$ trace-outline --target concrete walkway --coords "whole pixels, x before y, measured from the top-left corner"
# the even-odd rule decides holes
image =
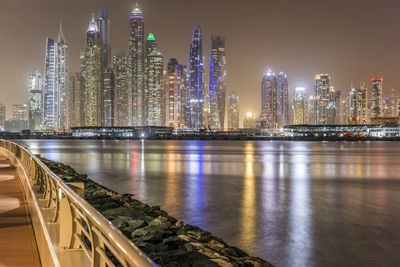
[[[12,166],[10,166],[10,162],[5,155],[0,154],[0,267],[19,266],[41,266],[38,252],[35,240],[32,224],[22,186],[19,179],[16,169]]]

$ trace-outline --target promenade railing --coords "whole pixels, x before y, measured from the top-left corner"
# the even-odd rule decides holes
[[[83,199],[83,184],[77,183],[68,184],[56,175],[34,155],[27,149],[13,142],[5,140],[0,140],[0,148],[10,156],[14,158],[14,163],[19,170],[22,184],[26,195],[32,220],[41,261],[43,266],[90,266],[94,267],[117,266],[157,266],[148,257],[92,206]]]

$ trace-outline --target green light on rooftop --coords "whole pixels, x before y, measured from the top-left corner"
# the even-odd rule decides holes
[[[155,38],[153,34],[151,33],[150,33],[147,40],[155,41]]]

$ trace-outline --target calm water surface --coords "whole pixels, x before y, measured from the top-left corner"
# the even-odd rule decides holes
[[[214,141],[108,141],[86,140],[22,140],[34,153],[39,153],[51,160],[60,161],[71,166],[81,173],[85,173],[94,180],[120,193],[133,193],[138,200],[153,205],[159,205],[174,217],[207,230],[249,253],[263,258],[278,266],[400,266],[400,142],[368,142],[356,143],[346,142]]]

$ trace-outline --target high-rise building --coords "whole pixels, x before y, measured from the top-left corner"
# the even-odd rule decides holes
[[[383,78],[372,78],[371,80],[372,84],[370,112],[372,118],[378,117],[383,115],[383,105],[382,88]]]
[[[67,57],[68,47],[65,41],[60,22],[60,30],[59,30],[57,42],[50,38],[47,38],[46,47],[44,81],[43,100],[43,119],[44,127],[50,129],[64,129],[66,120],[66,101],[67,79],[67,71],[68,73],[67,64]]]
[[[323,125],[327,124],[327,111],[328,103],[331,102],[330,99],[329,88],[330,90],[330,78],[328,74],[317,74],[315,77],[315,99],[316,103],[315,108],[316,124],[319,125]]]
[[[165,111],[162,108],[162,104],[164,91],[163,84],[163,57],[161,53],[158,49],[156,41],[153,34],[150,33],[148,38],[146,42],[146,74],[144,98],[144,124],[150,126],[163,126],[162,117],[163,117],[161,113]]]
[[[114,125],[114,112],[115,114],[114,106],[115,100],[114,102],[115,88],[114,73],[112,69],[111,68],[107,68],[102,72],[103,74],[103,83],[102,81],[103,89],[103,98],[102,96],[103,102],[103,126],[108,127],[113,127]]]
[[[216,128],[224,128],[225,113],[226,93],[226,62],[225,41],[224,37],[217,36],[211,38],[211,48],[210,71],[210,83],[209,88],[210,96],[210,110],[209,123],[211,127]]]
[[[182,93],[181,89],[182,80],[180,66],[176,58],[171,58],[167,64],[166,81],[165,95],[166,103],[166,124],[167,126],[179,128],[183,125],[183,109],[182,104],[184,104],[182,100]]]
[[[194,29],[190,50],[189,63],[189,91],[190,113],[190,118],[191,120],[190,127],[195,128],[199,127],[203,127],[207,125],[207,114],[205,114],[206,105],[205,100],[206,93],[205,90],[204,64],[204,60],[202,50],[202,36],[200,27],[199,26]]]
[[[368,99],[367,94],[367,90],[364,86],[362,82],[359,88],[352,88],[352,89],[349,94],[349,114],[348,123],[351,124],[366,124],[367,122],[367,103]]]
[[[14,104],[13,107],[13,120],[27,120],[27,114],[28,108],[26,104]]]
[[[342,100],[341,91],[337,90],[334,92],[334,96],[332,101],[335,103],[337,115],[336,113],[336,120],[337,124],[343,124],[344,122],[344,118],[343,109]]]
[[[67,111],[68,116],[67,123],[67,128],[84,126],[84,118],[85,120],[84,111],[84,97],[83,78],[81,73],[71,73],[68,77],[68,95],[67,100],[68,98]]]
[[[327,114],[326,118],[326,124],[328,125],[332,125],[336,124],[336,107],[334,102],[328,102],[326,113]]]
[[[397,117],[398,115],[398,110],[397,105],[398,107],[398,101],[397,96],[395,93],[395,89],[393,88],[392,87],[390,95],[386,97],[384,97],[383,102],[383,116],[388,117]]]
[[[179,127],[191,127],[190,99],[189,80],[190,76],[189,73],[188,68],[186,65],[179,65],[180,88],[181,102],[181,111],[182,125]]]
[[[114,110],[115,116],[115,126],[130,126],[129,117],[129,110],[130,112],[129,106],[131,102],[129,96],[128,82],[127,63],[127,59],[125,51],[121,51],[113,57],[113,68],[115,84],[115,112]]]
[[[84,100],[85,98],[84,110],[85,118],[84,122],[85,126],[101,126],[103,122],[103,105],[102,84],[101,79],[102,75],[101,64],[101,52],[100,47],[101,47],[98,28],[93,13],[92,15],[92,19],[90,23],[86,35],[86,43],[85,47],[81,52],[81,68],[83,80],[83,84],[85,95]]]
[[[6,113],[6,109],[5,105],[4,105],[0,103],[0,131],[4,131],[5,129]]]
[[[294,124],[296,125],[300,124],[304,124],[304,90],[306,90],[302,87],[297,87],[295,88],[294,107]]]
[[[316,119],[316,100],[314,95],[311,95],[305,98],[304,107],[304,118],[305,124],[315,125]]]
[[[247,129],[251,129],[256,128],[256,117],[253,113],[249,112],[247,112],[245,117],[244,118],[243,124],[243,128]]]
[[[111,48],[110,27],[110,19],[107,10],[105,6],[102,6],[98,14],[98,18],[97,22],[99,33],[101,52],[101,67],[103,71],[110,67],[111,61]]]
[[[288,85],[287,76],[282,72],[280,72],[277,78],[277,89],[276,94],[277,94],[276,98],[277,102],[276,106],[277,110],[276,112],[277,118],[277,128],[281,128],[289,123],[289,98]]]
[[[129,121],[131,126],[136,126],[143,125],[143,114],[144,90],[145,58],[144,51],[145,47],[144,39],[145,41],[144,32],[144,20],[142,11],[137,7],[130,13],[129,28],[129,35],[128,58],[128,90],[130,102],[129,105]]]
[[[42,100],[43,97],[42,92],[42,77],[39,71],[35,70],[33,73],[29,74],[29,90],[28,94],[29,94],[28,98],[29,124],[29,130],[37,130],[41,128],[42,120],[42,113],[43,109]]]
[[[277,124],[278,120],[277,115],[277,80],[275,75],[270,68],[263,78],[261,92],[261,105],[262,109],[260,119],[261,117],[261,127],[269,128],[273,128],[273,129],[277,128]]]
[[[227,97],[228,119],[228,129],[231,130],[235,130],[239,129],[239,96],[235,93],[232,94]]]

